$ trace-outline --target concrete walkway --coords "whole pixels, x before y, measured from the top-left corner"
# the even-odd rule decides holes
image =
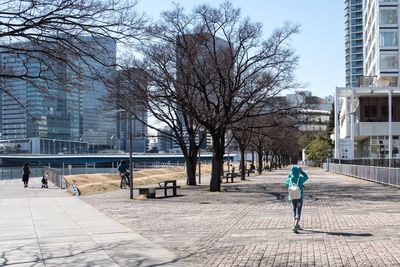
[[[118,191],[97,195],[81,197],[85,200],[138,233],[191,262],[203,266],[371,266],[400,266],[400,190],[395,188],[327,172],[321,169],[305,168],[311,178],[306,184],[303,214],[301,224],[303,228],[298,234],[292,233],[293,219],[291,204],[286,200],[287,192],[282,183],[288,175],[288,169],[266,173],[260,176],[252,175],[248,181],[223,184],[222,192],[208,192],[208,186],[184,187],[177,191],[181,197],[128,201],[128,191]],[[120,212],[122,204],[125,211]]]
[[[40,189],[40,178],[30,180],[30,188],[23,188],[22,180],[0,180],[0,266],[150,266],[190,266],[174,254],[136,233],[65,191],[52,186],[48,189]],[[121,213],[125,207],[120,206]]]

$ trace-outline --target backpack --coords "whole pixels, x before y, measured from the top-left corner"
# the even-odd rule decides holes
[[[289,200],[296,200],[301,199],[301,191],[298,185],[300,178],[299,176],[297,183],[295,184],[294,184],[291,179],[291,183],[289,187],[288,186]]]

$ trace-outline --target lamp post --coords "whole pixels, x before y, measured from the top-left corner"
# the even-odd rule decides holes
[[[199,153],[198,151],[199,157],[198,159],[199,163],[199,171],[198,169],[199,173],[199,184],[201,184],[201,156],[200,152],[201,148],[199,146]]]
[[[130,112],[129,115],[128,129],[129,135],[129,161],[130,179],[130,199],[133,199],[133,172],[132,155],[132,116]]]

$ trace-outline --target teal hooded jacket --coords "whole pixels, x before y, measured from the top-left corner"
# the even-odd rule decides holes
[[[291,183],[297,184],[298,181],[298,185],[301,190],[301,199],[305,198],[304,197],[304,193],[303,188],[304,183],[308,180],[308,175],[302,170],[297,166],[292,166],[291,170],[288,177],[287,178],[285,184],[286,188],[288,188],[289,187]],[[289,201],[291,200],[290,198]]]

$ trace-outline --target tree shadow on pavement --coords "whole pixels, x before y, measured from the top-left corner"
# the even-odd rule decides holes
[[[116,242],[94,243],[91,247],[85,248],[85,243],[82,248],[80,242],[68,244],[60,243],[55,243],[51,245],[45,245],[40,252],[34,249],[38,244],[34,243],[26,245],[12,245],[0,252],[0,266],[9,266],[20,265],[32,267],[41,266],[98,266],[104,266],[108,262],[113,262],[120,266],[144,267],[145,266],[171,266],[182,267],[190,265],[190,257],[194,255],[193,253],[184,256],[180,256],[171,257],[162,255],[163,251],[157,252],[158,246],[152,248],[148,247],[150,253],[144,249],[136,249],[131,247],[132,241],[130,240]],[[157,256],[159,252],[162,256]],[[109,257],[101,256],[105,254]]]
[[[329,232],[325,231],[311,230],[303,229],[300,231],[304,232],[313,233],[325,234],[335,236],[353,237],[369,237],[373,235],[370,233],[359,233],[341,232]]]

